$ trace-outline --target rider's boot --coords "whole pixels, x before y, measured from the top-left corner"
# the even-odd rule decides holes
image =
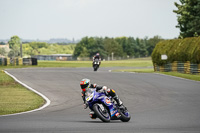
[[[89,114],[91,119],[96,119],[97,118],[96,114],[92,111],[91,110]]]
[[[122,101],[117,97],[119,96],[115,96],[113,99],[117,102],[117,104],[120,109],[127,110],[125,106],[124,106]]]

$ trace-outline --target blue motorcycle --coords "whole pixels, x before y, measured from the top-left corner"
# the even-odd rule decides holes
[[[95,112],[92,114],[91,118],[98,118],[102,120],[104,122],[110,122],[110,120],[120,120],[124,122],[128,122],[129,121],[131,117],[129,112],[128,111],[126,107],[122,108],[119,108],[117,104],[115,104],[114,100],[110,97],[106,96],[106,94],[102,92],[97,92],[96,89],[89,89],[87,93],[86,100],[90,109]]]

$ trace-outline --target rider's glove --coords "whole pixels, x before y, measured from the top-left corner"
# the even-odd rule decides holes
[[[84,108],[85,110],[88,106],[87,102],[85,105],[84,103]]]

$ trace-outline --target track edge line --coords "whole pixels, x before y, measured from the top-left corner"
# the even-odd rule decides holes
[[[36,109],[28,111],[17,113],[4,115],[0,115],[0,117],[9,116],[18,115],[22,114],[29,113],[41,110],[45,108],[50,105],[51,102],[46,96],[30,87],[17,79],[16,77],[4,70],[3,70],[5,73],[11,77],[17,82],[23,86],[37,94],[43,98],[46,102],[44,105]]]

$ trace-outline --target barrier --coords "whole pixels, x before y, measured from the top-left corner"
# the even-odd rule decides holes
[[[171,72],[169,71],[176,72],[177,72],[189,74],[200,74],[200,64],[194,64],[190,63],[190,61],[185,62],[185,63],[174,61],[173,63],[169,63],[165,64],[162,66],[158,66],[158,65],[154,63],[154,71],[167,72]]]
[[[32,65],[32,63],[31,58],[23,58],[23,65]]]
[[[184,65],[184,73],[189,74],[190,72],[190,61],[187,61]]]
[[[190,64],[190,73],[193,74],[198,74],[198,64]]]
[[[32,64],[33,65],[37,65],[38,63],[37,62],[37,58],[31,58]]]
[[[38,63],[37,58],[0,58],[0,66],[11,66],[26,65],[38,65]]]
[[[177,63],[177,72],[184,73],[184,63],[178,62]]]
[[[7,58],[7,65],[10,65],[10,58]]]
[[[0,58],[0,65],[3,65],[3,58]]]
[[[177,72],[177,61],[174,61],[172,64],[172,70],[173,72]]]
[[[23,65],[23,59],[22,58],[18,58],[19,64],[19,65]]]

